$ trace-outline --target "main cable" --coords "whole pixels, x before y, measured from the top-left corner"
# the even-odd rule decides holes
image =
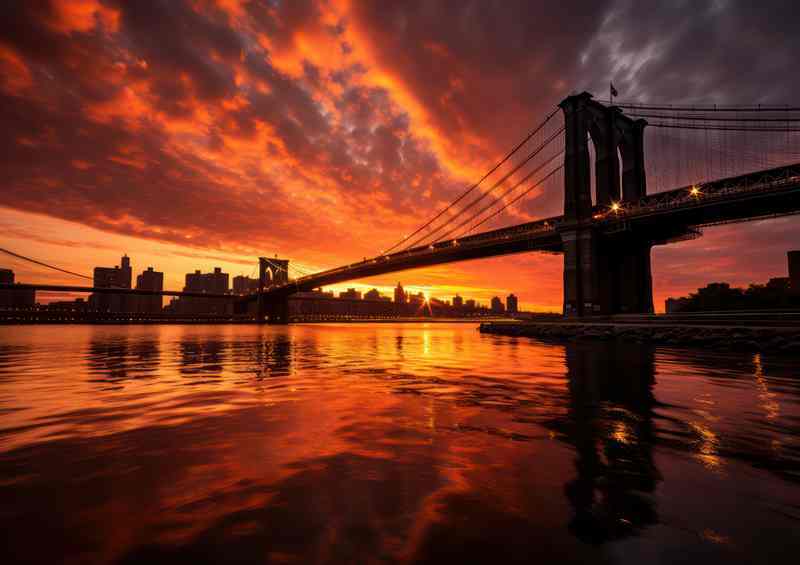
[[[449,219],[434,230],[426,234],[404,247],[404,251],[419,245],[427,245],[426,240],[442,230],[463,214],[492,193],[515,173],[546,148],[555,139],[566,129],[562,126],[559,130],[552,134],[543,142],[532,151],[519,163],[510,171],[500,179],[489,189],[473,200],[456,214]],[[442,240],[445,237],[440,237],[434,241]]]
[[[437,220],[460,201],[473,191],[487,178],[504,164],[509,159],[537,133],[559,112],[560,108],[557,107],[533,130],[494,166],[478,181],[470,187],[426,223],[418,228],[413,232],[382,252],[381,255],[387,254],[401,245],[407,240],[412,238]]]
[[[85,279],[93,281],[93,277],[74,272],[52,265],[37,260],[32,258],[21,255],[4,248],[0,248],[0,252],[2,252],[17,258],[42,266],[58,271]]]
[[[739,107],[733,106],[723,106],[715,105],[703,107],[704,106],[675,106],[653,105],[630,103],[614,103],[615,107],[637,110],[672,111],[687,112],[796,112],[800,111],[800,107],[780,106],[743,106]]]

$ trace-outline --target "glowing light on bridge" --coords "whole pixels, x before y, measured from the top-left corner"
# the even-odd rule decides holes
[[[611,211],[612,211],[616,213],[621,209],[621,206],[619,202],[612,202],[611,207]]]
[[[696,186],[692,186],[690,190],[690,194],[691,196],[696,197],[700,195],[701,193],[700,189]]]

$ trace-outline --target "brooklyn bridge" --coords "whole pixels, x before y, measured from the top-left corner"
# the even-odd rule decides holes
[[[758,220],[800,212],[800,155],[797,138],[800,108],[753,106],[744,107],[655,105],[599,102],[586,92],[567,97],[506,155],[479,180],[413,232],[373,257],[319,272],[292,275],[288,259],[259,259],[259,291],[237,298],[237,311],[250,313],[259,322],[282,324],[289,322],[288,299],[294,294],[328,285],[427,266],[527,252],[563,254],[563,316],[582,317],[653,313],[651,248],[701,236],[704,227],[727,223]],[[486,229],[520,200],[549,191],[563,190],[563,214],[504,227]],[[14,287],[53,291],[122,292],[116,289],[53,285],[27,284]],[[191,296],[177,291],[155,291],[150,294]],[[660,190],[649,191],[648,170]],[[647,131],[658,131],[645,144]],[[688,182],[664,186],[671,179]]]

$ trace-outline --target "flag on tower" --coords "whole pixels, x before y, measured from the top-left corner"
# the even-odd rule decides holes
[[[618,96],[618,92],[615,88],[612,81],[611,83],[610,81],[610,93],[612,98]]]

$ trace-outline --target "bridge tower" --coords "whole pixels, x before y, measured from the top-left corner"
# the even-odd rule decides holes
[[[269,286],[285,284],[289,282],[288,273],[289,260],[284,260],[275,258],[269,259],[259,256],[259,282],[257,306],[257,320],[261,323],[267,322],[271,324],[287,324],[289,318],[288,297],[271,298],[268,302],[264,297],[263,292]]]
[[[602,233],[591,225],[594,213],[607,213],[614,206],[637,200],[646,194],[643,140],[646,120],[634,120],[624,115],[619,108],[602,104],[592,99],[591,94],[586,92],[568,97],[560,103],[565,119],[564,206],[564,222],[560,229],[564,251],[564,315],[572,316],[605,315],[619,313],[645,313],[653,311],[650,259],[651,242],[642,239],[641,235],[622,230],[615,234]],[[591,185],[590,140],[595,150],[595,173],[596,202],[592,202]]]

